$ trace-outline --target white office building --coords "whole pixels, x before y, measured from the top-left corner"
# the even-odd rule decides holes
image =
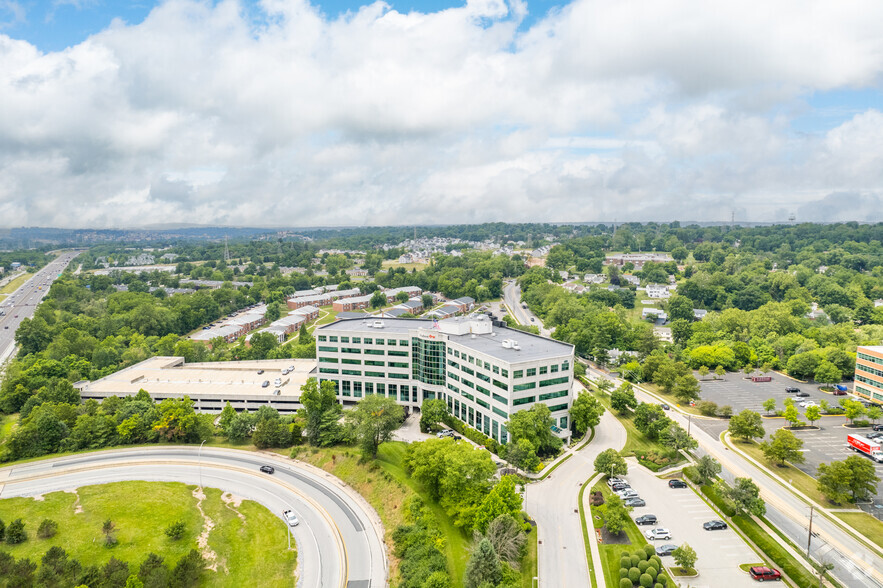
[[[574,350],[572,345],[505,327],[494,327],[486,315],[475,315],[438,321],[415,319],[348,319],[321,326],[316,331],[319,380],[335,381],[339,402],[351,404],[368,394],[381,394],[395,399],[409,410],[419,408],[423,400],[437,398],[445,400],[452,414],[466,423],[502,443],[509,441],[505,425],[511,414],[540,402],[548,405],[557,425],[556,434],[565,439],[569,434],[569,411],[572,401]]]

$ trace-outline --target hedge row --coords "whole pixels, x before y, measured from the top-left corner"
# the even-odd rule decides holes
[[[501,444],[449,414],[444,417],[444,423],[448,426],[472,441],[485,447],[494,454],[499,455],[502,447]]]

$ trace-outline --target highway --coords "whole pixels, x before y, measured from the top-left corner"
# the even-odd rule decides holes
[[[11,354],[14,347],[14,334],[23,319],[32,317],[38,304],[48,292],[51,284],[73,259],[80,254],[83,250],[65,250],[58,257],[36,273],[32,277],[6,298],[0,302],[0,312],[4,313],[0,318],[0,365]]]
[[[674,407],[669,413],[670,417],[690,431],[699,444],[697,455],[710,454],[722,464],[722,477],[731,483],[735,477],[749,477],[757,484],[767,505],[766,518],[795,544],[805,549],[809,535],[809,506],[790,491],[770,478],[759,468],[724,446],[718,438],[713,437],[699,427],[691,427],[687,415]],[[883,558],[823,516],[818,515],[813,518],[813,538],[811,544],[811,553],[817,561],[834,563],[835,567],[830,573],[841,584],[850,588],[883,587]],[[617,387],[621,381],[602,371],[588,366],[587,375],[593,378],[603,377],[612,380]],[[640,401],[659,403],[658,399],[635,385],[636,398]]]
[[[503,301],[511,310],[511,314],[516,321],[523,325],[528,325],[537,326],[540,330],[540,334],[547,337],[551,337],[551,330],[546,328],[540,318],[535,315],[527,308],[522,307],[520,299],[521,295],[520,287],[514,280],[505,284],[503,290]]]
[[[280,515],[285,508],[293,508],[302,523],[292,531],[298,549],[300,577],[296,586],[306,588],[365,588],[386,586],[387,580],[387,561],[379,521],[376,514],[365,501],[338,479],[310,466],[270,455],[230,449],[185,447],[152,447],[98,452],[27,463],[0,468],[0,498],[36,495],[83,486],[128,480],[174,481],[217,488],[264,505],[280,517],[280,529],[288,528]],[[266,474],[259,471],[261,464],[275,467],[275,474]]]

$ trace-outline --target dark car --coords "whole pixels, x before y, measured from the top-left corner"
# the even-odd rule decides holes
[[[264,370],[263,369],[259,369],[257,372],[258,375],[260,375],[264,373]]]
[[[652,514],[647,514],[636,518],[635,521],[637,525],[652,525],[657,523],[657,517]]]
[[[630,488],[629,484],[621,482],[620,483],[616,483],[610,486],[613,491],[617,491],[624,490]]]
[[[660,546],[656,548],[656,554],[661,557],[671,555],[675,549],[676,550],[678,546],[673,544],[666,544]]]
[[[264,388],[269,387],[270,382],[268,381],[270,380],[266,380],[262,383],[262,387]]]
[[[628,507],[642,507],[646,506],[646,502],[639,497],[634,497],[625,500],[624,505]]]
[[[668,404],[664,403],[663,403],[659,406],[661,406],[663,410],[670,410],[670,406]]]
[[[724,530],[728,528],[727,524],[725,522],[718,520],[713,520],[703,524],[703,528],[708,531],[719,530]]]
[[[800,389],[795,387],[786,387],[785,389],[786,393],[796,393],[800,392]]]
[[[268,465],[264,465],[260,467],[260,471],[264,473],[271,474],[273,474],[275,471],[274,467]]]
[[[752,578],[758,581],[781,580],[781,573],[776,569],[764,567],[749,567],[749,573]]]
[[[668,486],[671,488],[687,488],[687,485],[683,480],[679,479],[673,479],[668,481]]]
[[[876,431],[883,431],[883,424],[877,424],[873,425],[873,430]]]
[[[811,395],[807,392],[800,391],[795,394],[796,397],[808,397]]]

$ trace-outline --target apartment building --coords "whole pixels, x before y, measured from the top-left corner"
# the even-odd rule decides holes
[[[419,319],[347,319],[319,327],[315,332],[317,340],[318,378],[335,382],[339,401],[350,404],[369,394],[381,394],[395,399],[410,411],[419,408],[423,400],[437,398],[444,399],[453,415],[501,443],[509,441],[505,424],[513,413],[540,403],[548,405],[562,438],[568,437],[569,411],[572,401],[574,350],[572,345],[504,327],[494,327],[489,318],[481,314],[435,321]]]
[[[883,346],[858,346],[857,351],[854,381],[854,391],[856,395],[874,402],[883,402]]]

